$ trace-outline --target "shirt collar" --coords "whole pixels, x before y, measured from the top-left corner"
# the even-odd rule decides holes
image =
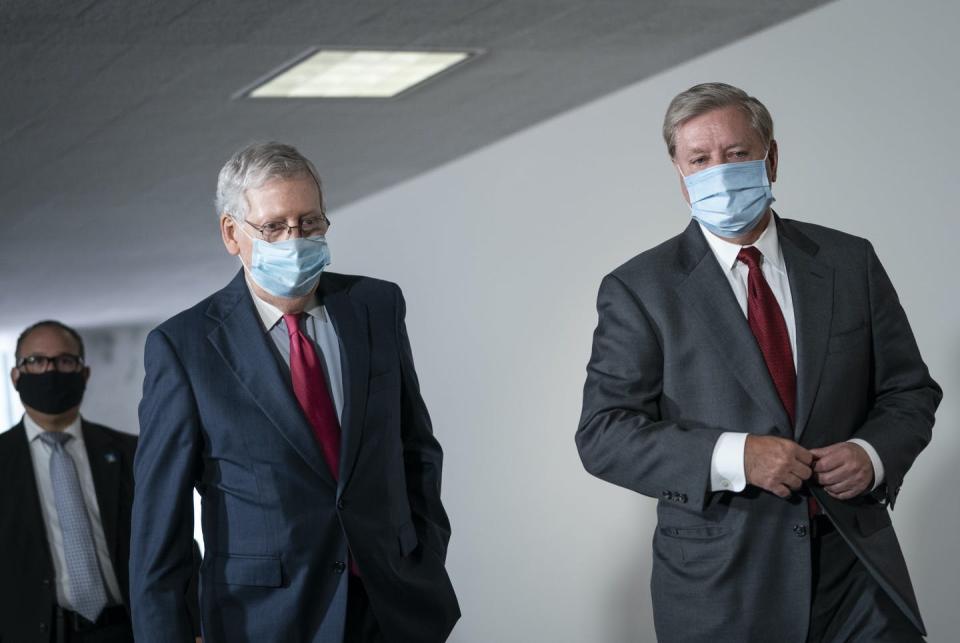
[[[41,427],[26,413],[23,414],[23,423],[26,431],[28,442],[32,442],[46,431]],[[76,419],[62,432],[73,436],[74,440],[82,444],[83,438],[81,428],[81,417],[78,415]]]
[[[759,238],[751,245],[757,248],[762,254],[765,262],[771,267],[781,272],[785,272],[785,266],[781,250],[775,218],[771,217],[765,229]],[[727,270],[731,270],[736,267],[737,257],[742,246],[725,240],[715,235],[705,228],[702,223],[698,222],[705,237],[718,262]]]
[[[282,311],[258,296],[247,280],[247,286],[265,330],[268,332],[282,319],[283,315]],[[312,317],[319,321],[326,321],[325,309],[315,298],[310,306],[305,312]]]

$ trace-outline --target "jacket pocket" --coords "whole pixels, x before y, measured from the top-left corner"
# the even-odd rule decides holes
[[[419,543],[419,539],[415,528],[412,522],[406,522],[398,530],[398,538],[400,550],[400,555],[404,557],[411,553]]]
[[[667,541],[673,543],[673,548],[679,551],[682,560],[685,564],[711,560],[722,560],[730,557],[732,553],[730,542],[729,533],[725,528],[712,525],[684,527],[675,527],[661,526],[659,530],[661,535],[665,537]]]
[[[280,587],[282,583],[282,567],[280,558],[273,556],[239,555],[213,555],[209,560],[205,558],[204,562],[214,582],[223,584],[244,585],[268,587]]]

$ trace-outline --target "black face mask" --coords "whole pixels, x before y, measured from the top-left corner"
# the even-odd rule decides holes
[[[85,383],[84,372],[62,373],[58,371],[49,371],[39,374],[22,373],[17,381],[16,386],[23,404],[40,412],[52,415],[60,414],[80,404],[85,390]]]

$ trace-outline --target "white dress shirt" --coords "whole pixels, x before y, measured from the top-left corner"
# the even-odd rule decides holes
[[[341,425],[344,400],[344,392],[339,339],[333,324],[322,305],[314,300],[310,307],[305,311],[306,315],[301,328],[312,341],[320,357],[329,393]],[[258,297],[248,283],[248,287],[264,329],[271,337],[285,365],[289,368],[290,356],[289,333],[283,318],[283,314],[278,308]]]
[[[795,369],[798,373],[796,322],[788,276],[779,241],[778,232],[772,216],[766,228],[752,245],[762,253],[761,271],[776,299],[786,322]],[[742,491],[746,485],[744,465],[744,455],[747,433],[725,432],[720,436],[713,451],[711,465],[711,491]],[[749,267],[736,259],[743,246],[725,240],[713,234],[700,223],[701,230],[731,287],[745,317],[747,313],[748,290],[747,285]],[[861,439],[850,440],[862,447],[868,455],[874,470],[874,488],[880,485],[884,477],[884,470],[878,454],[869,443]]]
[[[30,451],[56,580],[57,603],[64,609],[73,610],[74,603],[64,551],[64,542],[50,474],[50,461],[52,447],[39,438],[45,430],[24,413],[23,420]],[[81,429],[80,416],[63,431],[73,437],[64,444],[75,465],[91,526],[100,568],[110,597],[114,604],[123,604],[119,583],[109,554],[88,456]]]

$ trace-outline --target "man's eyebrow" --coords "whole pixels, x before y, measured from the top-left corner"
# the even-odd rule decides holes
[[[750,148],[750,143],[746,141],[738,141],[724,146],[724,152],[733,148],[739,147]],[[702,154],[709,153],[709,150],[698,147],[693,147],[686,151],[687,154]]]

